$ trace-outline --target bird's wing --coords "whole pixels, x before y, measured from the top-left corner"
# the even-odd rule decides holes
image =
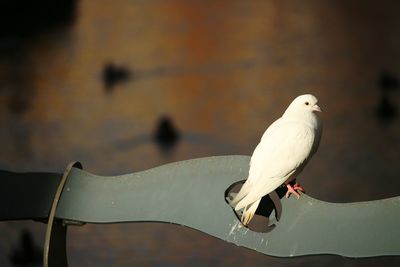
[[[313,130],[309,127],[301,123],[290,121],[280,121],[280,123],[265,133],[261,141],[256,148],[252,156],[248,179],[247,179],[242,192],[237,193],[241,200],[237,199],[236,209],[242,208],[250,204],[276,189],[280,185],[286,181],[309,156],[313,145],[315,135]]]
[[[257,148],[264,139],[271,135],[271,132],[274,132],[276,128],[279,128],[279,126],[282,122],[282,117],[272,123],[265,131],[260,140],[260,142],[256,148],[257,150]],[[254,150],[253,155],[250,160],[250,167],[251,167],[254,156],[255,151]]]

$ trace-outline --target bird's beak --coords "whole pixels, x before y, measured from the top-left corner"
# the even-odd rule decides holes
[[[314,105],[313,105],[312,109],[314,110],[312,111],[321,112],[322,112],[321,108],[316,104]]]

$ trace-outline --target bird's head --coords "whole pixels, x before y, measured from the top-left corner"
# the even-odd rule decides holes
[[[318,105],[318,99],[314,96],[310,94],[305,94],[299,96],[294,99],[287,109],[285,113],[309,113],[322,112],[321,108]]]

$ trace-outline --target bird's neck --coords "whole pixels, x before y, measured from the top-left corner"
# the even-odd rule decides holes
[[[307,124],[310,128],[312,128],[317,129],[320,124],[320,120],[318,116],[315,113],[311,112],[285,112],[282,117],[282,118],[286,119],[285,120],[298,122]]]

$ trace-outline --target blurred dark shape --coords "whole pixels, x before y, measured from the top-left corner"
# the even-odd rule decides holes
[[[31,1],[23,0],[3,1],[0,1],[0,37],[30,37],[40,32],[71,24],[74,20],[76,14],[77,0],[60,0],[56,1],[50,0],[43,0]]]
[[[8,100],[8,110],[13,114],[17,115],[22,114],[28,110],[31,105],[32,90],[15,89],[17,90],[13,90]]]
[[[16,266],[41,266],[42,262],[42,251],[40,248],[36,247],[34,243],[33,238],[30,232],[24,229],[21,234],[20,241],[18,247],[13,250],[11,257],[11,262]]]
[[[386,93],[382,93],[381,97],[380,102],[376,110],[376,114],[379,120],[383,123],[389,123],[391,122],[397,117],[398,113],[396,106],[391,102],[387,94]]]
[[[399,86],[399,82],[396,76],[392,73],[384,71],[381,74],[378,81],[380,89],[384,91],[389,91],[397,89]]]
[[[391,122],[398,116],[397,108],[394,103],[390,100],[390,91],[396,90],[399,86],[399,82],[396,76],[392,73],[384,71],[381,74],[378,80],[379,87],[380,91],[380,101],[376,110],[376,114],[378,118],[382,123],[386,124]]]
[[[176,144],[179,140],[180,139],[180,135],[176,128],[175,127],[172,121],[168,116],[165,116],[160,118],[155,131],[154,135],[154,139],[156,143],[163,151],[167,152],[171,150]]]
[[[8,83],[12,86],[1,86],[0,91],[5,93],[8,97],[6,105],[10,113],[17,115],[24,114],[31,107],[35,94],[35,88],[32,84],[32,71],[35,67],[29,60],[32,45],[37,41],[36,37],[45,33],[64,32],[75,20],[77,4],[78,0],[61,0],[57,1],[45,0],[32,1],[22,0],[6,1],[8,0],[0,0],[0,64],[7,67],[2,69],[7,81],[3,81],[3,85]]]
[[[118,66],[111,62],[105,65],[103,69],[102,76],[106,91],[110,92],[111,91],[113,90],[115,85],[119,83],[128,81],[129,80],[131,75],[129,69],[123,66]]]

